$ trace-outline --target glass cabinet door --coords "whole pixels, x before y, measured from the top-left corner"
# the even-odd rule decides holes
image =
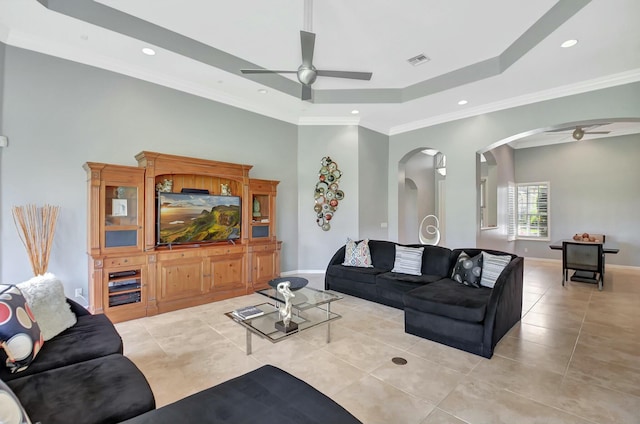
[[[138,212],[139,195],[137,186],[125,186],[105,185],[104,222],[104,248],[132,247],[136,247],[138,243],[138,234],[140,227]]]

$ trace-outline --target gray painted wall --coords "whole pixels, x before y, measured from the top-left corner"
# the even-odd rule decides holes
[[[298,152],[299,185],[298,190],[298,269],[303,270],[324,272],[329,261],[337,249],[345,243],[347,237],[354,239],[360,238],[359,229],[359,165],[358,126],[300,126],[298,132],[299,143]],[[316,225],[316,214],[314,210],[314,191],[321,165],[321,159],[329,155],[343,173],[338,185],[345,195],[333,217],[330,231],[324,231]]]
[[[640,117],[640,83],[629,84],[541,102],[458,120],[391,136],[390,140],[389,175],[388,181],[389,193],[389,238],[396,241],[398,237],[398,203],[393,200],[398,198],[398,164],[407,153],[423,146],[435,148],[447,155],[446,224],[446,245],[452,247],[474,246],[476,242],[478,223],[476,188],[476,152],[497,146],[515,135],[534,130],[541,131],[546,127],[585,120]]]
[[[382,226],[388,222],[387,195],[388,161],[389,137],[385,135],[359,126],[358,130],[359,146],[358,152],[359,156],[358,162],[359,166],[359,237],[371,239],[384,240],[388,238],[387,228]]]
[[[478,237],[477,246],[481,247],[509,252],[514,252],[516,243],[507,241],[508,219],[508,182],[515,182],[515,166],[514,149],[505,144],[494,149],[492,149],[490,153],[496,164],[494,171],[496,206],[495,204],[497,228],[493,229],[480,230]]]
[[[77,287],[87,288],[86,228],[86,176],[82,166],[86,160],[136,166],[135,155],[143,150],[255,165],[249,174],[253,177],[279,180],[277,235],[283,241],[282,270],[297,268],[298,237],[297,126],[163,87],[92,67],[9,46],[6,50],[5,79],[3,122],[4,132],[10,139],[10,146],[2,150],[0,169],[0,236],[0,275],[3,282],[18,282],[31,277],[31,268],[11,217],[11,206],[32,203],[61,205],[61,210],[54,242],[49,270],[61,278],[69,295]]]
[[[515,173],[517,182],[551,181],[550,208],[550,239],[555,240],[570,238],[576,233],[588,232],[606,235],[607,239],[619,245],[620,253],[616,255],[607,255],[606,263],[640,266],[640,185],[640,167],[638,163],[640,156],[640,134],[594,140],[589,140],[535,148],[515,150]],[[549,250],[547,242],[524,241],[520,240],[517,244],[516,252],[521,255],[535,257],[561,259],[561,252]]]
[[[5,80],[4,76],[5,72],[4,70],[5,66],[4,67],[5,63],[6,45],[0,41],[0,135],[3,135],[2,131],[3,125],[2,126],[3,121],[4,91]],[[1,149],[0,154],[1,156]]]

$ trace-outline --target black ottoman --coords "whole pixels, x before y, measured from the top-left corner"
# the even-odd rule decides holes
[[[215,423],[252,424],[258,423],[265,424],[353,424],[362,423],[335,402],[308,384],[278,368],[267,365],[256,370],[193,395],[161,408],[131,419],[122,424],[211,424]]]

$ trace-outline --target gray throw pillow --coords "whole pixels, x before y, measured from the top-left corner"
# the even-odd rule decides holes
[[[481,279],[483,258],[481,253],[472,258],[465,252],[461,252],[458,258],[451,277],[456,282],[472,287],[479,288]]]

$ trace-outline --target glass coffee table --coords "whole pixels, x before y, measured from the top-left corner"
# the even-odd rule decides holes
[[[305,287],[294,291],[295,296],[292,300],[292,321],[298,325],[297,330],[285,333],[276,329],[275,323],[281,320],[279,313],[279,307],[284,305],[284,298],[273,288],[256,291],[271,301],[254,305],[265,313],[255,318],[241,319],[230,311],[224,314],[246,329],[246,354],[251,355],[251,341],[252,333],[275,344],[301,332],[320,325],[327,325],[326,339],[329,344],[331,335],[330,330],[331,322],[342,317],[330,310],[332,302],[342,299],[344,297],[332,292]]]

